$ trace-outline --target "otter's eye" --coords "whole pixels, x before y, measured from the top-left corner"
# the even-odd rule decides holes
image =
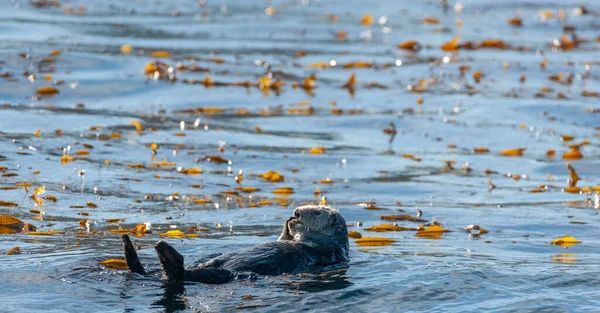
[[[300,212],[297,210],[295,211],[294,211],[293,215],[297,218],[301,217],[300,216]]]

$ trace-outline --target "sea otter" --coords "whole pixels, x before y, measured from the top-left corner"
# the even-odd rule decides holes
[[[338,211],[328,206],[320,206],[308,205],[296,208],[292,216],[286,222],[280,236],[276,242],[271,242],[232,252],[222,255],[191,269],[184,269],[184,257],[165,241],[160,241],[154,246],[163,269],[163,278],[172,281],[193,281],[211,284],[226,283],[241,276],[254,275],[278,275],[286,273],[297,273],[310,270],[316,267],[329,265],[349,261],[349,247],[347,227],[344,219]],[[146,273],[128,236],[122,235],[124,252],[129,270],[134,273],[142,274]]]

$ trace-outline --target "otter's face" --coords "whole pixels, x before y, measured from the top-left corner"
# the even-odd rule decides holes
[[[326,206],[320,206],[308,205],[306,206],[302,206],[295,209],[293,215],[305,227],[307,231],[315,233],[330,233],[335,232],[341,227],[345,228],[345,221],[338,211]]]
[[[338,211],[328,206],[321,206],[307,205],[295,209],[293,215],[294,217],[290,219],[288,224],[294,229],[289,232],[294,234],[294,240],[321,250],[333,260],[348,260],[349,246],[347,226],[345,220]]]

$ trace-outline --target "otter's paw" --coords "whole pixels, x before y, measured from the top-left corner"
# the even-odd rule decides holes
[[[289,221],[288,226],[289,229],[289,233],[294,237],[297,235],[301,235],[306,232],[306,227],[301,223],[299,219],[295,218],[294,219]]]
[[[290,221],[291,223],[294,219],[295,221],[295,217],[290,217],[285,223],[281,234],[279,238],[278,237],[278,241],[293,240],[293,233],[289,231],[293,228],[290,228]]]

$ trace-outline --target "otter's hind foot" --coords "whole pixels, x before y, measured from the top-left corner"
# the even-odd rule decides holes
[[[184,281],[184,259],[182,255],[178,252],[170,245],[163,241],[159,241],[154,247],[157,253],[159,260],[163,267],[163,275],[166,280],[175,281]]]
[[[139,259],[136,251],[128,235],[124,233],[121,237],[123,244],[124,254],[126,261],[127,266],[130,272],[139,274],[146,275],[146,272],[143,267]]]

